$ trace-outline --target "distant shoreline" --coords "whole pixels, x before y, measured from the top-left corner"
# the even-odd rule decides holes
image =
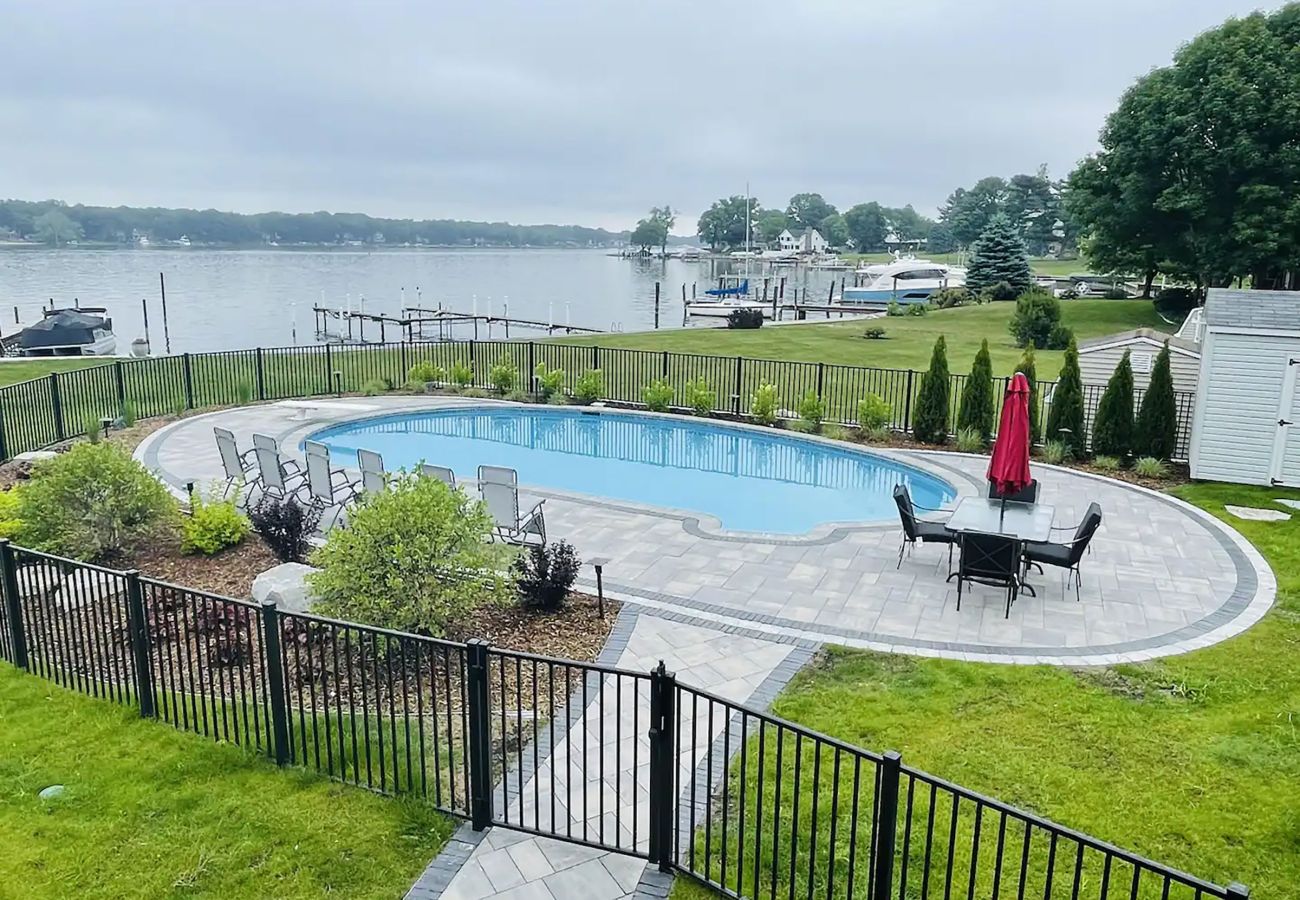
[[[164,244],[138,245],[102,242],[82,242],[55,246],[31,242],[0,242],[0,250],[29,251],[51,250],[66,251],[91,250],[113,250],[147,252],[158,251],[192,252],[197,251],[228,251],[385,252],[408,251],[490,251],[513,250],[566,251],[590,252],[621,249],[627,245],[581,246],[534,245],[358,245],[312,244],[278,245],[254,244],[211,244],[184,246]]]

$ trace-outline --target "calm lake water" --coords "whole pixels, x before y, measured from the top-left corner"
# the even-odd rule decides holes
[[[220,250],[216,249],[0,250],[0,334],[12,331],[15,305],[24,323],[39,319],[42,303],[73,304],[108,307],[122,353],[144,332],[141,298],[147,299],[153,352],[164,352],[159,273],[165,273],[171,351],[178,352],[289,345],[307,343],[314,341],[313,305],[322,303],[335,309],[365,299],[365,312],[398,315],[404,292],[407,305],[437,306],[500,315],[508,304],[510,316],[618,331],[648,330],[654,326],[654,282],[662,283],[661,328],[681,327],[681,289],[705,291],[725,269],[726,262],[620,259],[600,250]],[[849,273],[781,269],[787,279],[787,300],[796,284],[813,299],[822,300],[831,282]],[[505,336],[498,325],[491,337]],[[511,328],[511,336],[528,334]]]

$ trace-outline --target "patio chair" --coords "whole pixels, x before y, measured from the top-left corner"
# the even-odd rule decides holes
[[[989,499],[1003,499],[1013,502],[1019,502],[1032,504],[1037,502],[1039,490],[1039,483],[1036,479],[1030,481],[1026,486],[1015,492],[1005,495],[999,493],[994,482],[989,482],[987,495]]]
[[[328,445],[313,441],[306,441],[304,445],[307,466],[305,483],[299,488],[300,492],[305,493],[303,501],[324,511],[334,509],[332,524],[336,524],[346,504],[356,497],[358,482],[349,479],[344,471],[331,468]]]
[[[534,538],[539,545],[545,545],[546,535],[543,511],[544,500],[540,501],[525,514],[520,514],[518,490],[517,485],[480,480],[479,487],[481,497],[494,521],[494,535],[507,543],[522,544],[532,543]]]
[[[517,485],[518,481],[517,471],[512,468],[488,465],[479,465],[478,470],[478,481],[483,482],[490,482],[511,485]]]
[[[285,499],[295,494],[305,484],[306,474],[294,461],[285,459],[281,453],[276,440],[266,435],[254,434],[252,438],[254,447],[253,452],[257,464],[258,474],[256,485],[260,490],[260,497],[270,495]]]
[[[441,481],[453,490],[457,490],[457,483],[454,471],[449,467],[427,464],[421,464],[420,469],[420,475]]]
[[[224,472],[226,478],[222,494],[223,499],[227,496],[234,485],[246,483],[253,484],[257,476],[257,463],[255,459],[255,451],[252,449],[239,453],[233,432],[225,428],[215,427],[214,432]]]
[[[903,529],[903,536],[896,568],[900,568],[905,552],[910,552],[918,542],[940,543],[949,545],[949,570],[952,564],[952,548],[957,539],[956,533],[948,530],[944,522],[924,519],[917,516],[916,510],[921,509],[928,512],[947,513],[951,511],[916,506],[912,501],[907,485],[899,484],[893,488],[893,497],[898,508]]]
[[[382,457],[379,453],[370,450],[360,449],[357,452],[359,470],[361,474],[361,488],[363,492],[381,492],[386,488],[387,480]]]
[[[1065,569],[1067,576],[1063,586],[1063,595],[1072,577],[1076,591],[1076,603],[1080,600],[1081,577],[1080,563],[1102,521],[1101,506],[1096,502],[1091,502],[1081,522],[1074,528],[1065,527],[1059,528],[1053,527],[1053,531],[1074,531],[1072,540],[1061,542],[1025,543],[1024,558],[1026,566],[1030,564],[1050,565]]]
[[[1021,587],[1021,563],[1024,545],[1022,541],[1010,536],[975,532],[962,532],[959,541],[959,546],[957,610],[960,611],[964,583],[969,582],[1006,588],[1005,618],[1009,618],[1009,613]]]

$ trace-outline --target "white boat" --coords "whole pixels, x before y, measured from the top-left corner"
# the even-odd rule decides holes
[[[772,314],[771,304],[754,295],[751,288],[751,280],[748,275],[721,275],[719,286],[705,292],[703,296],[694,298],[686,304],[686,312],[691,317],[725,317],[740,309],[753,309],[761,311],[765,316],[770,318]]]
[[[18,355],[29,357],[70,356],[111,356],[116,351],[116,339],[112,329],[112,320],[100,314],[107,312],[104,308],[45,309],[41,321],[25,328],[16,336],[16,351]]]
[[[856,272],[863,284],[845,288],[840,301],[846,305],[887,305],[893,301],[903,305],[927,302],[931,294],[943,288],[965,286],[965,270],[928,260],[907,258],[860,268]]]
[[[838,271],[845,271],[851,268],[849,263],[843,261],[836,256],[829,256],[816,259],[810,264],[810,268],[815,269]]]

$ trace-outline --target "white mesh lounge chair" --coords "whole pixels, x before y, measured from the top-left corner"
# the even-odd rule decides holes
[[[420,475],[441,481],[454,491],[457,487],[457,483],[455,473],[450,467],[440,466],[429,464],[421,464],[420,469]]]
[[[345,505],[356,497],[357,482],[349,480],[345,472],[331,468],[328,446],[315,441],[306,441],[304,446],[307,466],[305,483],[299,488],[305,502],[324,511],[333,509],[333,522],[337,523]]]
[[[252,449],[239,453],[233,433],[225,428],[215,427],[214,432],[224,472],[226,477],[222,497],[228,496],[233,486],[254,483],[257,477],[257,466]]]
[[[258,470],[257,486],[262,496],[269,495],[284,499],[294,495],[305,483],[306,475],[294,461],[284,459],[275,440],[265,435],[253,434],[254,454]]]
[[[361,488],[363,492],[382,492],[386,486],[386,475],[382,458],[378,452],[362,449],[357,451],[359,469],[361,473]]]
[[[494,522],[494,532],[497,538],[509,543],[522,544],[534,543],[545,545],[546,537],[543,509],[544,501],[540,501],[524,515],[520,514],[518,491],[517,485],[481,480],[479,486],[481,496]]]
[[[478,470],[478,481],[512,485],[517,485],[518,481],[517,471],[512,468],[487,465],[479,465]]]

